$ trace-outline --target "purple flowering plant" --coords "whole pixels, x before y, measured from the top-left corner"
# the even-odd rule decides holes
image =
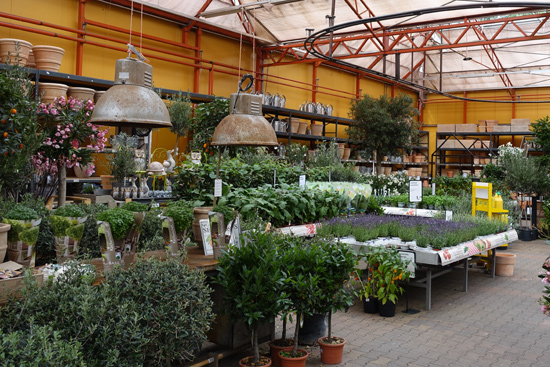
[[[33,165],[38,172],[48,174],[55,174],[61,165],[65,165],[68,169],[74,166],[87,166],[87,173],[92,174],[95,169],[94,165],[90,164],[92,152],[100,152],[104,150],[107,139],[108,128],[95,125],[89,122],[94,108],[94,103],[90,100],[80,100],[72,97],[66,98],[60,97],[55,99],[53,103],[40,103],[37,113],[45,138],[40,148],[33,157]]]
[[[545,260],[545,261],[541,267],[545,270],[538,275],[545,287],[545,289],[542,296],[539,300],[539,304],[541,305],[541,310],[545,315],[550,316],[550,257]]]

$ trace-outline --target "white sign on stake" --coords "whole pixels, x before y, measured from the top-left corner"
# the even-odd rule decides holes
[[[422,181],[418,180],[413,180],[409,181],[409,202],[422,202]]]
[[[202,237],[204,252],[205,255],[213,255],[212,238],[210,230],[210,223],[208,219],[200,219],[199,222]]]
[[[299,187],[303,189],[305,189],[306,181],[306,175],[300,175],[299,178]]]
[[[451,221],[453,216],[452,213],[452,211],[447,211],[449,210],[445,211],[446,217],[446,221]]]
[[[221,197],[222,195],[222,180],[220,179],[215,179],[214,196],[215,197]]]
[[[432,195],[436,195],[436,184],[434,183],[432,183]]]

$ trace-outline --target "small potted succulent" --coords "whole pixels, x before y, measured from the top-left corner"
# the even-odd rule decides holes
[[[87,219],[86,213],[84,209],[74,204],[67,204],[67,205],[57,208],[50,217],[55,241],[56,254],[58,263],[62,263],[69,259],[74,259],[78,252],[78,242],[81,240],[84,233],[84,224]]]

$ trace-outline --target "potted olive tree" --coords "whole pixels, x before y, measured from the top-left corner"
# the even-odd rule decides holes
[[[135,155],[134,151],[137,145],[137,138],[123,133],[118,134],[110,139],[113,150],[113,154],[109,155],[107,159],[111,174],[114,180],[112,184],[113,189],[112,196],[116,198],[125,198],[126,190],[130,184],[128,179],[136,174],[137,167],[135,159]]]
[[[242,243],[241,247],[233,247],[219,260],[217,281],[225,290],[224,302],[226,310],[235,321],[241,321],[245,323],[251,335],[254,355],[240,360],[240,366],[271,366],[271,360],[267,357],[260,356],[258,342],[258,328],[263,324],[273,321],[287,300],[283,290],[286,279],[285,273],[281,271],[283,259],[277,251],[277,247],[280,242],[279,238],[271,234],[259,232],[250,232],[246,243]]]
[[[319,298],[320,302],[317,310],[323,312],[328,312],[328,336],[317,339],[321,349],[321,359],[324,364],[336,364],[341,363],[342,359],[344,345],[346,341],[344,338],[332,336],[332,312],[340,310],[347,309],[353,305],[354,298],[352,288],[346,283],[349,279],[350,274],[354,271],[357,265],[356,255],[349,245],[332,241],[327,241],[320,244],[322,251],[322,270],[320,271],[319,286],[321,293]]]

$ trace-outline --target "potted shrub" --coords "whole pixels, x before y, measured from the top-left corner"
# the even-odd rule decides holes
[[[193,203],[183,200],[179,200],[177,201],[169,202],[165,210],[164,215],[165,216],[173,219],[176,238],[177,243],[169,245],[169,254],[178,254],[180,243],[184,243],[190,240],[190,234],[192,229],[192,225],[195,218],[193,212],[194,210]],[[164,227],[168,227],[168,223],[164,220],[163,225],[163,234],[168,242],[169,238],[170,229],[164,230]],[[202,248],[202,242],[198,245]]]
[[[175,151],[175,156],[177,157],[179,152],[178,143],[180,137],[187,136],[193,127],[192,106],[190,102],[189,95],[180,91],[176,94],[168,95],[169,106],[168,104],[168,110],[170,117],[171,126],[169,128],[172,133],[176,134]]]
[[[130,185],[130,183],[127,179],[134,176],[136,173],[137,168],[134,151],[137,144],[137,137],[128,136],[126,133],[120,133],[119,135],[113,136],[110,140],[113,150],[113,154],[107,156],[110,171],[113,178],[112,186],[113,190],[112,195],[116,198],[124,198],[124,188]]]
[[[390,247],[373,247],[369,249],[369,266],[372,270],[372,275],[373,281],[377,290],[376,295],[379,305],[379,312],[381,316],[388,317],[393,317],[395,314],[396,303],[399,295],[404,292],[404,288],[399,285],[397,281],[407,281],[409,277],[409,273],[407,270],[407,265],[401,258],[397,249]]]
[[[26,266],[34,267],[35,251],[34,245],[36,244],[38,237],[41,219],[35,210],[22,204],[17,204],[5,214],[3,218],[3,222],[11,226],[8,232],[8,260],[17,262]]]
[[[86,213],[84,209],[74,204],[69,204],[64,206],[57,208],[50,217],[55,241],[56,254],[58,263],[62,263],[69,259],[74,259],[78,252],[78,244],[84,233],[84,224],[87,219]]]
[[[318,311],[324,312],[328,312],[328,336],[317,339],[321,349],[321,359],[324,364],[336,364],[341,363],[342,359],[344,345],[346,341],[344,338],[332,336],[332,313],[339,310],[347,309],[353,305],[353,294],[352,290],[346,283],[357,265],[356,255],[349,245],[334,242],[334,241],[321,242],[322,252],[322,269],[320,273],[319,286],[321,291]]]
[[[246,324],[251,336],[254,355],[240,360],[240,366],[271,366],[271,360],[267,357],[260,357],[258,345],[258,327],[264,323],[272,322],[287,301],[282,289],[287,277],[282,270],[283,259],[277,251],[277,247],[280,242],[278,238],[270,234],[257,231],[250,233],[246,246],[243,241],[242,247],[233,247],[224,256],[219,259],[217,282],[225,289],[224,303],[227,311],[235,321],[241,321]]]
[[[122,262],[124,256],[129,257],[135,252],[134,243],[125,243],[126,238],[131,229],[134,224],[134,216],[132,212],[118,207],[114,207],[106,210],[97,215],[97,220],[103,222],[98,228],[98,233],[104,235],[106,243],[105,249],[102,249],[104,260],[105,260],[104,269],[108,272],[114,264]],[[132,260],[127,258],[125,262],[126,264]],[[104,223],[108,223],[108,231]],[[111,235],[113,241],[111,244]]]

